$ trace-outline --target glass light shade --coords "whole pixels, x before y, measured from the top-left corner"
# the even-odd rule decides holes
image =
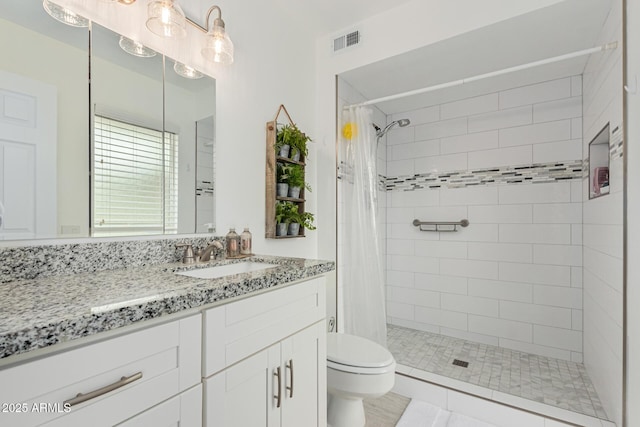
[[[172,0],[153,0],[148,3],[148,18],[146,22],[147,28],[156,35],[167,38],[181,38],[186,36],[186,17],[179,5]]]
[[[81,16],[72,11],[61,6],[49,0],[43,0],[43,7],[48,14],[55,19],[67,25],[78,27],[88,27],[89,23],[88,19]]]
[[[203,74],[197,70],[184,64],[179,62],[174,62],[174,71],[179,75],[186,78],[191,79],[199,79],[203,77]]]
[[[141,43],[121,35],[119,42],[119,46],[126,52],[132,55],[139,57],[143,57],[147,58],[156,56],[156,52],[153,50],[145,46]]]
[[[207,33],[205,44],[200,53],[207,59],[226,65],[232,64],[234,60],[234,49],[233,44],[228,35],[223,27],[216,25],[214,25],[213,29]]]

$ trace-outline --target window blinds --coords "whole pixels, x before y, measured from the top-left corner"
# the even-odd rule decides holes
[[[167,132],[160,131],[96,115],[94,125],[95,138],[94,143],[94,236],[121,235],[136,235],[170,233],[177,233],[178,213],[178,134]]]

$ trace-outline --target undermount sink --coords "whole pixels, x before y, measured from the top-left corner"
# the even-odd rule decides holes
[[[243,262],[239,263],[190,270],[177,272],[175,274],[204,279],[212,279],[235,274],[245,273],[269,269],[278,267],[278,265],[255,262]]]

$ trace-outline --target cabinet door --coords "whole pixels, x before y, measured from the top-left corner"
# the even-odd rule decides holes
[[[121,424],[116,425],[119,427],[146,427],[150,426],[161,427],[202,427],[202,386],[199,385],[146,411]]]
[[[279,412],[276,407],[276,398],[278,391],[278,379],[273,375],[280,363],[280,343],[277,344],[251,356],[215,375],[205,381],[205,427],[256,427],[279,426]]]
[[[285,373],[285,386],[283,390],[285,395],[281,413],[281,427],[318,426],[326,426],[326,390],[325,386],[326,370],[326,334],[323,321],[303,330],[282,342],[282,361]]]

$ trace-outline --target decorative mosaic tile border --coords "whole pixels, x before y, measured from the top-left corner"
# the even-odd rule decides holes
[[[544,183],[583,178],[583,167],[582,160],[575,161],[501,167],[464,171],[426,173],[386,178],[386,191],[410,191],[420,189],[461,188],[470,186],[500,184],[531,183]]]
[[[610,147],[610,159],[613,160],[623,157],[623,150],[624,150],[622,126],[618,126],[613,130],[611,134]]]

